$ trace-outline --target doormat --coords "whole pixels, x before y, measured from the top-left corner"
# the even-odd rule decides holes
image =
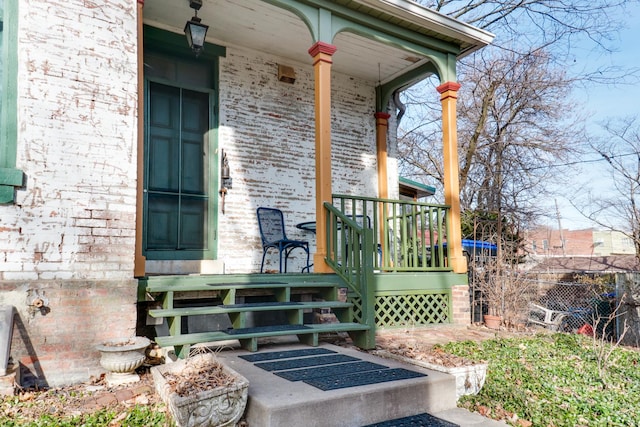
[[[268,371],[278,371],[305,368],[309,367],[342,363],[356,361],[360,360],[357,358],[341,354],[334,354],[336,355],[317,356],[283,360],[279,361],[256,363],[255,366]]]
[[[375,384],[387,382],[415,378],[427,376],[425,374],[401,368],[395,368],[391,369],[382,369],[371,371],[346,375],[339,375],[315,378],[304,380],[304,382],[308,384],[324,391],[333,390],[351,387]]]
[[[332,376],[338,376],[348,374],[358,373],[383,369],[387,369],[388,367],[376,363],[363,361],[346,363],[309,368],[275,372],[275,374],[290,381],[302,381],[314,378]]]
[[[327,354],[334,354],[337,352],[324,348],[308,348],[310,349],[305,349],[282,351],[258,353],[240,356],[239,357],[249,362],[260,362],[270,360],[282,359],[299,357],[312,356]]]
[[[207,286],[218,287],[220,287],[224,289],[226,287],[235,287],[243,285],[282,285],[286,284],[285,282],[275,281],[263,281],[265,282],[260,281],[262,282],[252,283],[239,283],[235,282],[225,283],[208,283]]]
[[[304,325],[299,324],[297,325],[281,325],[267,326],[263,326],[248,328],[240,328],[236,329],[230,328],[225,331],[228,335],[245,334],[250,334],[268,332],[272,332],[292,330],[308,329],[310,328]]]
[[[255,303],[232,304],[220,305],[221,308],[242,308],[256,307],[285,306],[299,306],[303,304],[299,302],[257,302]]]
[[[459,425],[441,419],[426,413],[406,417],[368,425],[363,427],[430,427],[460,427]]]

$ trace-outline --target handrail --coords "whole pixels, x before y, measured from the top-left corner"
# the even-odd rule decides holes
[[[373,229],[365,227],[367,223],[363,221],[361,226],[354,217],[350,217],[325,201],[324,206],[327,217],[327,251],[326,262],[346,283],[351,294],[351,298],[356,300],[358,311],[354,311],[354,320],[359,323],[365,324],[370,327],[362,336],[361,342],[355,344],[362,348],[373,348],[375,344],[375,308],[374,277],[374,259],[376,252],[374,248]]]
[[[405,272],[452,271],[444,243],[448,231],[447,214],[450,209],[448,205],[436,204],[402,200],[384,199],[337,194],[333,196],[334,207],[347,217],[366,216],[372,218],[373,239],[372,248],[378,248],[380,255],[374,258],[374,269],[382,271]]]

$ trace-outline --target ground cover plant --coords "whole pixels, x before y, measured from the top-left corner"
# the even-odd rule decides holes
[[[521,338],[502,338],[483,341],[466,341],[439,346],[443,351],[474,360],[486,360],[489,364],[488,375],[484,386],[478,395],[461,397],[459,405],[493,418],[503,419],[515,426],[529,427],[640,426],[640,351],[614,346],[606,363],[606,378],[598,368],[602,353],[599,349],[601,345],[610,345],[599,340],[573,334],[544,334]]]
[[[126,408],[116,407],[99,409],[94,412],[79,414],[71,414],[55,411],[48,413],[49,408],[42,406],[38,408],[33,408],[37,403],[21,402],[17,396],[3,399],[1,404],[0,425],[7,427],[116,427],[132,426],[163,427],[174,425],[167,420],[166,411],[156,406],[137,405]]]

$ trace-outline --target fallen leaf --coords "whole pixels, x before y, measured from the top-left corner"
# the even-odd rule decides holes
[[[109,426],[112,427],[120,427],[121,425],[121,421],[123,421],[127,416],[128,415],[127,412],[123,412],[120,414],[110,422]]]
[[[478,405],[477,410],[482,416],[488,417],[489,413],[490,415],[491,410],[489,407],[482,405]]]

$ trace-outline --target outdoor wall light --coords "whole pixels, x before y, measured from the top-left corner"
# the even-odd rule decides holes
[[[204,48],[206,34],[209,27],[201,23],[201,19],[197,15],[198,10],[202,7],[202,0],[189,0],[190,8],[194,9],[195,15],[186,24],[184,30],[189,45],[197,57],[198,57],[201,52]]]

